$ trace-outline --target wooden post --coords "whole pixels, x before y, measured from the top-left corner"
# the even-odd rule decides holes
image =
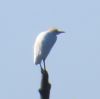
[[[41,99],[49,99],[50,93],[51,85],[48,80],[49,80],[49,75],[46,69],[42,69],[41,67],[42,80],[41,78],[41,86],[39,90],[40,95]]]

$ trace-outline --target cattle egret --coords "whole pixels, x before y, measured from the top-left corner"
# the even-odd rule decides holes
[[[50,51],[55,43],[57,39],[57,35],[62,34],[60,33],[64,33],[65,32],[54,28],[51,29],[50,29],[46,31],[42,32],[37,36],[34,46],[34,63],[37,64],[35,65],[40,64],[40,66],[42,69],[41,64],[42,60],[43,61],[44,67],[45,70],[45,61]]]

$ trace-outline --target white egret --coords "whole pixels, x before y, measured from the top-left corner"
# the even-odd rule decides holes
[[[53,29],[50,29],[46,31],[42,32],[37,36],[34,46],[34,63],[37,64],[35,65],[40,64],[40,66],[42,69],[41,64],[42,60],[43,61],[44,67],[45,70],[45,60],[47,57],[50,51],[55,43],[57,39],[57,35],[62,34],[60,33],[64,33],[64,31],[59,30],[55,28],[51,28]]]

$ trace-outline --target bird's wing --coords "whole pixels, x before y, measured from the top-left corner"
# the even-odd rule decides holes
[[[55,35],[49,34],[45,36],[42,42],[41,49],[41,53],[42,59],[44,59],[45,60],[49,53],[56,41],[57,37]]]
[[[42,59],[41,54],[41,50],[42,38],[41,37],[43,36],[39,35],[36,39],[34,46],[34,63],[36,64],[40,64]]]

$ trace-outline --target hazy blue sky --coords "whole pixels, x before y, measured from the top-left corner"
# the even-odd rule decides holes
[[[57,99],[61,98],[66,99],[100,99],[100,1],[98,0],[1,0],[0,3],[0,99],[40,99],[40,94],[39,96],[38,90],[40,86],[40,78],[41,80],[40,70],[39,66],[34,66],[32,58],[32,47],[36,37],[40,32],[46,30],[51,27],[57,27],[61,29],[66,31],[67,33],[59,36],[57,41],[46,61],[47,68],[50,76],[50,81],[52,84],[51,95],[50,99]]]

